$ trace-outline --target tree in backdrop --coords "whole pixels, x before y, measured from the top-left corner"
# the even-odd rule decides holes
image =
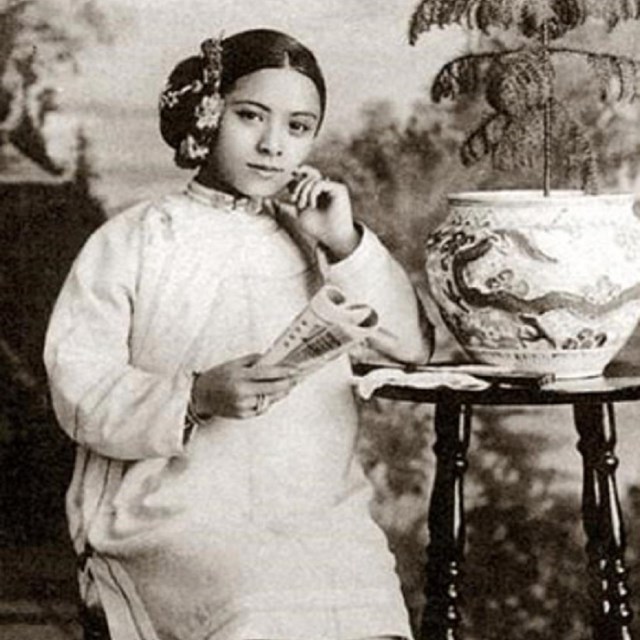
[[[105,17],[93,0],[0,0],[0,319],[0,392],[2,399],[0,414],[0,548],[26,547],[64,539],[63,494],[67,486],[72,456],[71,445],[56,426],[48,400],[45,374],[41,359],[44,334],[51,308],[72,261],[87,236],[104,220],[103,207],[90,191],[91,170],[87,155],[87,142],[79,130],[72,164],[60,164],[48,149],[47,117],[56,109],[54,94],[59,73],[77,71],[76,59],[81,46],[91,40],[105,41],[109,36]],[[3,593],[8,589],[4,581],[13,577],[12,586],[29,588],[16,571],[3,576]]]
[[[422,249],[415,239],[424,237],[441,212],[445,194],[455,175],[461,176],[453,167],[460,164],[455,154],[455,128],[447,126],[449,115],[446,109],[440,109],[437,116],[423,104],[416,106],[407,124],[399,122],[390,103],[383,101],[369,104],[362,114],[362,124],[360,130],[348,138],[332,137],[315,154],[314,161],[323,172],[347,183],[352,193],[356,214],[379,234],[388,246],[411,271],[421,269]]]
[[[543,452],[555,445],[540,434],[521,427],[522,416],[514,412],[495,418],[483,413],[474,422],[470,469],[467,475],[468,542],[464,595],[465,638],[521,637],[534,640],[550,637],[581,638],[587,634],[585,541],[580,520],[580,487],[576,477],[570,490],[560,489],[561,473],[552,473],[540,463]],[[446,213],[445,195],[453,191],[507,187],[514,176],[496,174],[487,166],[462,167],[457,151],[472,123],[482,116],[482,106],[470,93],[462,103],[433,105],[427,96],[416,103],[407,121],[399,120],[390,103],[375,103],[363,110],[361,129],[351,136],[331,138],[314,159],[325,173],[349,183],[358,217],[374,228],[420,283],[423,277],[424,239]],[[424,406],[376,400],[361,405],[362,424],[361,457],[377,488],[376,516],[386,530],[398,559],[398,565],[416,633],[423,604],[422,562],[427,541],[426,514],[433,470],[431,415]],[[602,158],[601,177],[606,187],[628,189],[636,183],[640,145],[639,104],[621,105],[611,98],[601,102],[585,84],[574,82],[569,71],[559,67],[558,73],[578,110],[598,157]],[[444,357],[451,356],[453,346],[440,322],[438,326],[439,353]],[[630,537],[630,567],[640,558],[640,540]],[[525,174],[517,176],[518,184],[538,188],[539,178]],[[633,39],[625,39],[626,46],[636,46]],[[628,521],[637,520],[635,509]]]
[[[600,38],[600,47],[593,46],[592,33],[596,26],[602,26],[610,36],[607,40],[614,46],[618,35],[611,33],[618,25],[640,19],[640,9],[636,2],[588,0],[579,2],[563,0],[479,0],[420,0],[411,17],[409,29],[409,42],[414,45],[422,34],[434,28],[457,24],[464,30],[488,36],[496,32],[512,36],[513,46],[492,48],[481,41],[477,49],[451,59],[438,71],[430,92],[435,103],[445,98],[454,100],[481,87],[489,110],[466,138],[461,148],[462,161],[468,165],[489,156],[494,168],[511,172],[516,168],[531,172],[541,169],[541,185],[546,196],[552,188],[552,176],[559,176],[565,188],[574,184],[590,193],[597,193],[599,186],[596,158],[589,137],[566,95],[560,93],[565,83],[558,73],[561,64],[569,64],[575,73],[585,72],[581,77],[598,79],[600,93],[605,99],[635,101],[640,87],[640,60],[605,48],[606,38]],[[571,38],[583,29],[579,45]]]
[[[61,173],[64,169],[51,154],[45,129],[47,118],[58,109],[56,97],[56,81],[60,73],[77,71],[77,53],[90,39],[108,43],[111,37],[107,17],[94,0],[0,0],[0,146],[11,142],[22,153],[50,173]]]
[[[415,103],[407,121],[401,121],[394,113],[391,102],[373,103],[363,110],[360,129],[352,136],[331,138],[317,154],[317,164],[328,174],[346,181],[352,189],[358,215],[375,229],[411,271],[422,270],[424,242],[429,231],[441,222],[446,212],[446,194],[470,189],[519,188],[538,188],[540,180],[531,167],[514,164],[508,172],[497,172],[483,162],[464,167],[457,151],[478,122],[488,119],[484,103],[485,86],[478,82],[469,84],[455,101],[442,100],[436,105],[427,94]],[[599,158],[601,183],[605,188],[632,190],[640,187],[640,100],[619,102],[621,88],[614,75],[608,89],[601,94],[598,90],[600,80],[594,74],[586,78],[577,75],[570,64],[557,64],[555,83],[563,88],[563,96],[573,107],[573,117],[581,122],[581,136],[590,142],[594,157]],[[623,61],[640,56],[640,40],[637,36],[637,24],[630,22],[616,28],[619,38],[614,41],[615,51]],[[570,35],[567,45],[578,48],[587,37],[591,48],[598,49],[607,42],[611,48],[611,36],[606,26],[589,25],[589,30],[578,29]],[[494,53],[513,50],[519,43],[514,33],[492,32],[484,39],[486,48]],[[554,166],[564,162],[564,148],[552,148]],[[461,60],[477,45],[475,39],[469,38],[466,51],[460,53]],[[623,95],[628,98],[632,88],[625,85]]]

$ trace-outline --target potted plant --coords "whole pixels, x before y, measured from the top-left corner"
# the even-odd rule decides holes
[[[410,41],[414,45],[424,31],[457,23],[486,37],[498,32],[509,36],[516,44],[473,52],[448,61],[438,72],[431,88],[434,101],[482,92],[490,111],[460,146],[464,165],[489,157],[497,169],[540,168],[539,190],[476,191],[449,195],[449,217],[427,240],[426,268],[429,287],[446,324],[466,352],[477,361],[518,369],[553,372],[559,377],[598,376],[632,333],[640,314],[640,225],[633,212],[633,194],[599,194],[595,155],[583,125],[567,105],[559,79],[559,65],[571,64],[599,80],[603,99],[633,100],[640,92],[640,60],[573,45],[567,35],[597,19],[604,23],[608,37],[617,23],[640,18],[639,0],[420,0],[410,22]],[[578,181],[578,189],[555,190],[571,181]],[[497,41],[484,37],[490,46]]]

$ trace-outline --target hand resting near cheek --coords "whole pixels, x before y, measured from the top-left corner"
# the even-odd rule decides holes
[[[324,178],[317,169],[305,165],[296,171],[295,178],[288,186],[289,193],[277,201],[277,207],[288,217],[299,232],[320,244],[328,253],[330,260],[339,261],[350,255],[359,243],[360,236],[355,226],[348,188],[342,183]]]

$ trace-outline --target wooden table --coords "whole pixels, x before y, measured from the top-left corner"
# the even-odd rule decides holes
[[[616,453],[615,405],[620,402],[640,401],[640,368],[624,363],[615,363],[608,368],[604,377],[550,383],[542,388],[496,385],[484,390],[419,389],[390,385],[384,386],[374,394],[378,397],[435,405],[436,470],[429,508],[428,522],[430,539],[427,549],[426,580],[426,602],[421,635],[424,640],[454,640],[461,637],[459,595],[462,589],[460,568],[464,558],[465,530],[463,486],[474,406],[507,406],[571,405],[578,438],[578,448],[583,460],[582,518],[587,540],[586,546],[593,632],[596,640],[631,640],[630,625],[632,613],[629,601],[628,572],[625,563],[625,531],[616,482],[617,459]],[[361,373],[371,368],[363,367]]]

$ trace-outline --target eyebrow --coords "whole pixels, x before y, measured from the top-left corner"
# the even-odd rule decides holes
[[[247,99],[239,99],[232,101],[232,105],[244,104],[248,104],[262,109],[268,112],[271,112],[271,109],[267,106],[259,102],[253,100]],[[309,117],[317,120],[319,119],[318,115],[312,112],[304,111],[296,111],[289,114],[293,116],[298,116]]]

